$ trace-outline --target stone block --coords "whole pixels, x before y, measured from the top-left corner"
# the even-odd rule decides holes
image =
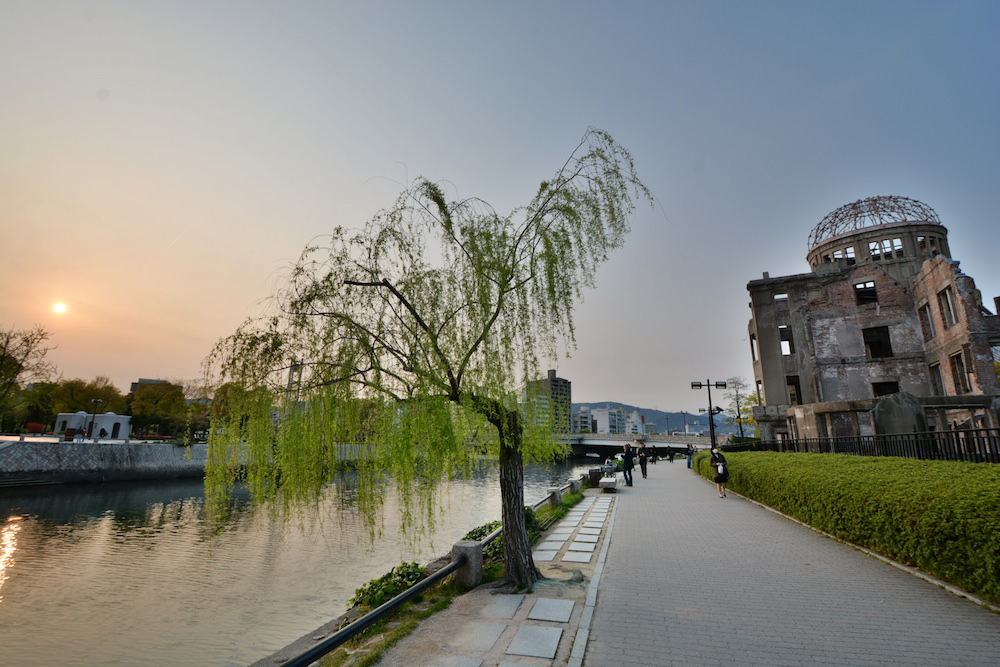
[[[453,575],[456,582],[461,586],[471,588],[477,586],[482,582],[483,568],[483,546],[481,542],[475,541],[459,541],[452,547],[452,561],[457,560],[462,554],[466,558],[465,562]]]
[[[547,491],[549,495],[548,498],[548,503],[552,506],[558,506],[562,501],[562,492],[560,488],[556,487],[549,487]]]

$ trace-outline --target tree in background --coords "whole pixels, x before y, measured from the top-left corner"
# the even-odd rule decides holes
[[[107,376],[98,376],[89,382],[79,378],[59,381],[52,391],[53,407],[54,413],[92,412],[95,408],[94,400],[98,398],[101,402],[96,406],[99,412],[114,412],[118,414],[126,414],[128,407],[126,398]]]
[[[759,437],[759,432],[752,414],[752,407],[757,403],[755,394],[749,390],[749,385],[744,378],[738,376],[729,378],[726,382],[727,386],[726,396],[728,403],[726,411],[729,424],[737,424],[741,438],[745,436],[744,426],[753,427],[754,437]]]
[[[14,412],[18,424],[36,423],[47,427],[54,426],[55,415],[53,394],[58,385],[54,382],[35,382],[26,388],[22,389],[17,407]]]
[[[51,348],[47,343],[52,334],[40,326],[30,329],[19,330],[12,328],[0,329],[0,430],[2,430],[5,417],[21,406],[22,388],[31,383],[45,381],[55,375],[55,366],[44,359]]]
[[[175,382],[182,387],[185,400],[185,410],[184,437],[186,443],[190,444],[196,440],[204,439],[209,427],[212,402],[212,389],[203,378],[196,380],[183,380]]]
[[[187,409],[183,386],[171,382],[159,382],[150,384],[141,384],[131,398],[131,410],[133,429],[142,435],[167,435],[174,436],[184,426],[187,416]]]
[[[471,472],[473,462],[484,453],[499,461],[506,577],[511,586],[529,586],[540,576],[533,563],[524,510],[523,461],[549,460],[565,451],[542,416],[526,414],[517,401],[518,388],[540,375],[539,355],[556,358],[561,344],[574,345],[573,309],[583,288],[593,286],[596,269],[624,241],[635,200],[650,196],[636,175],[631,155],[604,132],[590,129],[572,155],[526,206],[502,216],[479,198],[449,202],[439,185],[420,178],[360,231],[336,227],[326,247],[307,247],[292,271],[287,286],[274,295],[272,316],[250,320],[218,344],[206,362],[216,378],[242,388],[227,392],[227,415],[211,428],[207,480],[210,498],[223,499],[234,479],[244,471],[256,499],[275,497],[280,479],[284,499],[314,497],[329,479],[343,445],[351,443],[358,474],[358,502],[366,519],[373,522],[390,479],[402,497],[404,527],[421,515],[430,518],[436,481]]]

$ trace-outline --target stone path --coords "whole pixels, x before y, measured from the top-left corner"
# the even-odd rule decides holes
[[[645,665],[1000,665],[1000,616],[738,497],[718,498],[714,485],[694,474],[681,460],[649,466],[649,479],[636,475],[635,486],[617,493],[612,535],[588,637],[584,664],[591,667]]]
[[[592,491],[556,526],[549,531],[533,552],[536,564],[547,579],[539,582],[530,595],[494,595],[486,585],[459,597],[449,609],[433,616],[384,655],[379,665],[419,665],[433,667],[509,667],[514,665],[542,667],[581,663],[586,642],[577,640],[580,623],[589,624],[597,590],[590,582],[599,581],[599,568],[608,545],[607,538],[615,496]],[[582,574],[582,582],[570,581],[575,572]]]

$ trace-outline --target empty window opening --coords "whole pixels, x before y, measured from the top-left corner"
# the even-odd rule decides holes
[[[874,397],[879,397],[897,393],[899,393],[899,385],[898,381],[887,381],[885,382],[872,382],[872,388]]]
[[[788,295],[789,294],[785,293],[774,294],[773,300],[777,302],[778,301],[787,301],[788,299]]]
[[[881,242],[882,246],[882,253],[885,259],[891,259],[893,256],[893,251],[892,244],[891,240],[887,239],[883,239]]]
[[[929,304],[926,304],[918,310],[919,318],[924,340],[926,341],[932,339],[936,334]]]
[[[999,381],[1000,379],[1000,341],[996,340],[990,342],[990,346],[993,364]]]
[[[843,259],[844,258],[843,251],[841,250],[835,250],[832,255],[832,256],[835,261],[839,261]]]
[[[781,349],[783,356],[789,356],[795,353],[794,343],[791,332],[788,326],[784,325],[778,325]]]
[[[892,238],[892,246],[895,257],[900,258],[904,256],[902,246],[902,242],[900,238]]]
[[[935,237],[929,237],[930,253],[932,256],[938,254],[939,248],[938,239]]]
[[[963,354],[960,352],[950,357],[951,368],[952,372],[952,379],[956,389],[956,393],[967,393],[971,391],[971,387],[965,365]]]
[[[823,257],[825,263],[832,263],[833,261],[831,255],[827,254],[826,253]]]
[[[855,264],[856,260],[855,254],[855,250],[853,246],[846,247],[844,252],[847,263],[851,265]]]
[[[750,334],[750,344],[752,356],[752,361],[757,361],[759,356],[758,346],[757,339],[755,334]]]
[[[758,405],[761,406],[765,405],[763,389],[761,380],[755,380],[756,388],[756,393],[757,397]]]
[[[857,435],[855,431],[853,414],[845,412],[830,413],[830,432],[833,437],[849,437]]]
[[[800,381],[798,376],[786,376],[786,383],[789,401],[789,405],[800,405],[802,401]]]
[[[927,240],[925,236],[917,236],[916,240],[917,250],[919,254],[924,255],[928,255],[928,247]]]
[[[868,244],[869,248],[869,252],[872,259],[877,261],[881,259],[881,253],[880,246],[878,241],[873,241]]]
[[[863,329],[863,336],[867,357],[870,359],[889,358],[893,356],[889,330],[890,329],[886,326]]]
[[[928,367],[931,390],[932,395],[937,396],[941,396],[945,395],[945,391],[943,382],[943,378],[940,364],[935,364]]]
[[[856,300],[859,305],[878,303],[876,287],[874,281],[868,281],[863,283],[859,283],[854,285]]]
[[[938,293],[939,304],[942,314],[942,318],[944,322],[945,328],[949,328],[957,323],[956,313],[954,305],[954,299],[952,287],[950,286]]]

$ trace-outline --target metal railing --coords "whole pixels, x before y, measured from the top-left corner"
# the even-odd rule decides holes
[[[919,432],[913,433],[839,437],[792,439],[763,441],[753,449],[788,452],[836,453],[869,456],[890,456],[919,459],[995,463],[1000,463],[1000,429],[996,428]]]
[[[356,620],[309,649],[281,663],[285,667],[306,667],[325,655],[331,652],[372,625],[385,616],[428,588],[441,581],[464,565],[467,558],[462,554],[440,569],[367,614]],[[503,527],[501,526],[481,540],[483,548],[503,534]],[[549,493],[530,507],[535,510],[548,502],[553,494]],[[573,487],[571,482],[559,488],[561,492]]]

